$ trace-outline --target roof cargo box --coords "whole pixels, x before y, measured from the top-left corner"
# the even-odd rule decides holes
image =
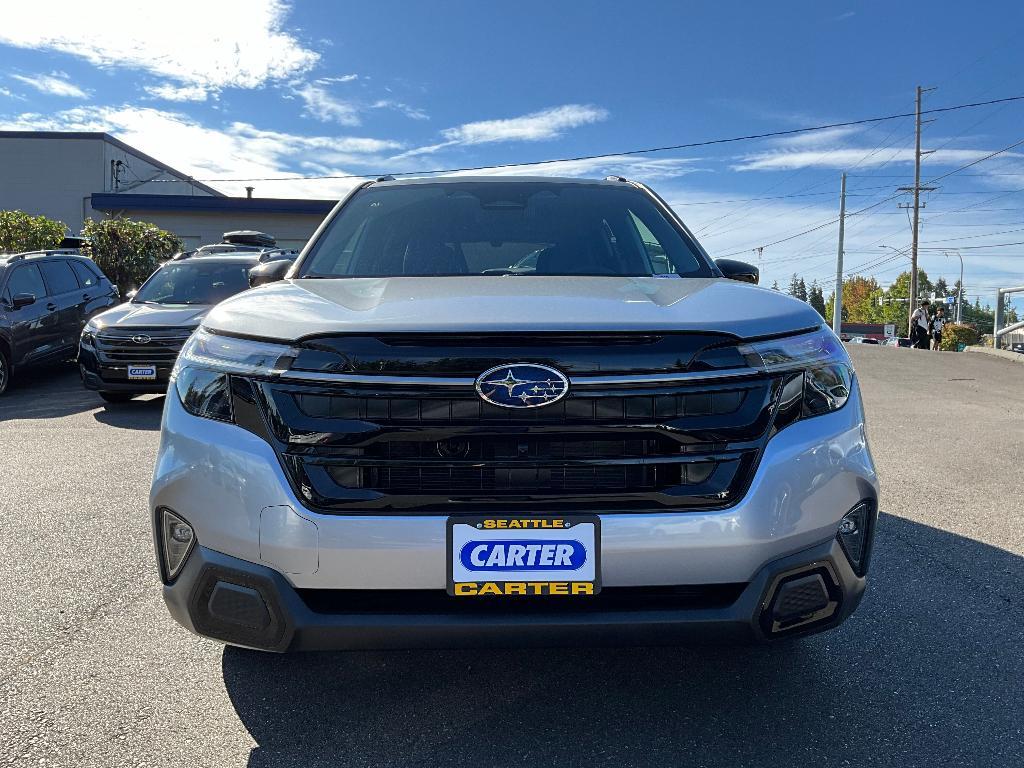
[[[268,234],[262,232],[249,230],[239,230],[241,231],[224,232],[222,240],[225,243],[248,245],[264,247],[272,247],[276,246],[276,241],[274,237]]]

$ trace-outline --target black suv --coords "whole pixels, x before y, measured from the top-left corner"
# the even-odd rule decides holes
[[[51,250],[0,256],[0,395],[5,391],[13,371],[32,364],[61,361],[74,358],[79,336],[85,324],[92,316],[113,306],[119,302],[117,288],[92,261],[69,250]]]
[[[129,294],[129,301],[92,318],[81,333],[78,357],[83,383],[87,389],[96,390],[107,402],[124,402],[139,394],[166,392],[169,375],[179,350],[210,309],[219,302],[249,287],[248,271],[260,262],[261,254],[256,251],[239,251],[209,254],[200,251],[179,255],[156,270],[134,294]]]

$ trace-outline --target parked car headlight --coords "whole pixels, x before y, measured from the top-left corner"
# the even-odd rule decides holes
[[[191,336],[180,352],[170,378],[185,409],[194,415],[222,421],[232,421],[230,376],[234,375],[273,378],[285,371],[299,351],[290,346],[220,335],[201,329]]]
[[[814,332],[744,345],[740,350],[750,366],[777,373],[791,372],[786,378],[779,400],[776,428],[780,428],[798,419],[811,417],[839,410],[848,401],[853,385],[853,370],[849,356],[841,341],[825,326]]]

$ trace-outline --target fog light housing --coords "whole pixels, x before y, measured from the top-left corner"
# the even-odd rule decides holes
[[[193,528],[188,522],[168,508],[161,507],[157,511],[159,521],[160,539],[160,546],[166,580],[171,581],[179,574],[196,542],[196,536]]]
[[[859,576],[863,576],[867,569],[870,551],[871,531],[873,521],[872,506],[866,502],[862,502],[849,511],[841,520],[837,532],[837,537],[855,573]]]

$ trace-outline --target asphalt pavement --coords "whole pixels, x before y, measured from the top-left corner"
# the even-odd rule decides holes
[[[0,765],[135,766],[593,766],[1014,766],[1024,761],[1024,367],[986,356],[854,346],[852,350],[865,396],[872,446],[883,484],[882,511],[868,594],[858,612],[836,631],[779,646],[350,653],[274,656],[233,649],[191,635],[171,621],[161,601],[146,510],[162,397],[109,406],[80,388],[74,369],[62,366],[25,375],[0,400]]]

